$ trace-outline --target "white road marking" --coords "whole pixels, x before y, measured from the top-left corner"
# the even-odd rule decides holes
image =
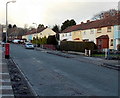
[[[0,82],[10,82],[10,79],[0,79]]]
[[[9,75],[9,73],[0,73],[0,75]]]
[[[0,89],[12,89],[12,86],[0,86]]]

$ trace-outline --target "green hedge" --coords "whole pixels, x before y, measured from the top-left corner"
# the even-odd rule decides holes
[[[84,49],[92,50],[96,49],[96,47],[95,43],[91,42],[80,42],[66,41],[62,41],[60,45],[60,49],[62,50],[69,51],[74,51],[83,52],[86,50]]]

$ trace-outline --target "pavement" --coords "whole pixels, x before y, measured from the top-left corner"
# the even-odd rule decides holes
[[[68,52],[64,51],[61,51],[51,50],[40,48],[36,48],[36,50],[37,50],[49,53],[50,54],[56,55],[68,58],[72,58],[82,62],[92,63],[93,64],[105,67],[117,70],[120,70],[120,61],[118,60],[109,60],[104,58],[94,57],[90,57],[83,55],[85,54],[80,52],[66,51]]]
[[[3,48],[0,46],[0,98],[14,98],[13,89],[12,90],[11,82],[9,74],[8,68],[5,57],[4,56]]]

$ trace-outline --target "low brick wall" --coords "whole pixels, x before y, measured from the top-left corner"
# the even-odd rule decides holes
[[[55,45],[49,45],[45,44],[47,45],[43,45],[43,48],[47,49],[56,50],[56,49]]]

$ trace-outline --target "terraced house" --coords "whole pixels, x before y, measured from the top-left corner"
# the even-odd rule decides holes
[[[120,27],[119,25],[120,23],[118,22],[120,14],[119,16],[118,14],[114,16],[110,16],[100,20],[93,21],[87,20],[87,22],[86,23],[80,22],[82,23],[74,26],[69,27],[62,32],[60,34],[61,37],[60,40],[63,40],[67,37],[62,37],[63,33],[65,35],[67,33],[71,33],[71,41],[82,41],[91,42],[91,41],[95,43],[97,45],[98,49],[103,50],[107,48],[111,49],[115,49],[115,50],[117,49],[117,45],[120,44]]]
[[[117,50],[117,47],[120,43],[120,25],[115,25],[114,28],[114,49]]]
[[[2,25],[0,23],[0,41],[2,41]]]
[[[71,26],[64,30],[60,33],[59,32],[60,37],[60,41],[64,41],[62,40],[67,41],[83,41],[81,39],[82,35],[80,30],[78,29],[79,27],[79,25],[73,25],[75,26]]]
[[[56,35],[56,32],[55,32],[51,29],[47,27],[42,27],[38,29],[37,28],[37,32],[36,34],[36,29],[31,30],[24,35],[23,34],[22,39],[27,39],[25,40],[29,41],[33,40],[33,36],[35,39],[36,37],[41,38],[45,37],[48,38],[48,36],[52,35]]]

